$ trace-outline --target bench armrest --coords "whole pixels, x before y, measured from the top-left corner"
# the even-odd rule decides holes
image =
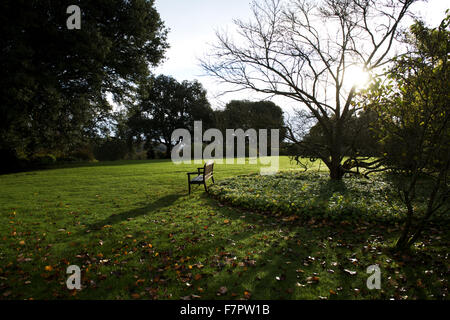
[[[200,175],[199,172],[188,172],[187,174],[188,176],[196,174],[194,175]]]

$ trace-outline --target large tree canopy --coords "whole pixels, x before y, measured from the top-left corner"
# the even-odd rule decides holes
[[[168,46],[166,42],[166,30],[154,5],[154,0],[108,0],[86,1],[52,0],[5,0],[0,2],[1,36],[0,64],[2,71],[0,78],[0,149],[14,150],[28,155],[42,148],[54,150],[66,150],[71,148],[93,129],[96,120],[111,108],[106,99],[107,92],[111,92],[117,102],[126,97],[140,80],[148,76],[150,66],[156,66],[162,59],[165,51]],[[81,10],[81,30],[69,30],[66,25],[66,21],[69,16],[66,12],[68,5],[77,4]]]
[[[184,128],[189,130],[193,133],[194,125],[194,121],[203,121],[203,129],[207,129],[214,126],[214,115],[206,96],[206,91],[198,81],[184,81],[181,83],[169,76],[160,75],[157,77],[151,77],[146,84],[142,84],[139,89],[139,94],[136,103],[129,108],[130,116],[128,123],[131,130],[131,134],[135,140],[145,139],[148,144],[157,143],[163,143],[167,148],[167,155],[169,158],[172,147],[178,142],[171,140],[173,131],[177,129]]]
[[[257,101],[257,102],[233,100],[225,106],[224,110],[219,110],[215,112],[217,121],[218,128],[222,130],[224,134],[226,129],[235,129],[240,128],[245,130],[252,129],[278,129],[283,130],[284,128],[283,112],[281,108],[271,101]]]
[[[316,1],[294,0],[262,0],[253,2],[253,18],[250,22],[236,21],[238,35],[235,40],[226,34],[218,34],[218,43],[213,49],[211,55],[202,61],[204,69],[211,75],[227,83],[235,85],[237,90],[248,89],[271,95],[280,95],[294,100],[307,109],[321,127],[326,139],[323,148],[310,149],[293,134],[289,137],[308,153],[315,151],[315,156],[323,160],[330,170],[331,179],[339,179],[353,168],[343,168],[344,156],[346,152],[342,137],[347,122],[358,109],[355,103],[355,97],[360,79],[354,79],[349,71],[354,68],[372,72],[389,62],[390,52],[395,43],[400,24],[415,0],[328,0]]]
[[[271,149],[271,129],[280,129],[279,136],[284,138],[285,134],[285,126],[283,112],[281,108],[271,101],[258,101],[254,102],[243,100],[233,100],[226,105],[224,109],[215,111],[217,127],[222,133],[225,138],[226,133],[226,129],[242,129],[246,131],[250,129],[258,130],[263,129],[267,129],[267,146]],[[246,146],[250,142],[246,138]],[[237,156],[237,145],[235,148]]]

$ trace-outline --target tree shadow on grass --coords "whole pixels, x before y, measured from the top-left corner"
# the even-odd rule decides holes
[[[271,244],[263,249],[255,263],[245,271],[238,267],[228,269],[229,272],[222,272],[220,277],[208,279],[208,287],[215,292],[222,286],[231,285],[234,291],[241,297],[243,292],[249,290],[248,283],[252,289],[252,297],[259,299],[318,299],[322,297],[329,299],[385,299],[392,296],[399,297],[404,295],[421,299],[427,298],[430,291],[437,297],[442,295],[440,288],[434,288],[438,280],[426,281],[423,275],[430,269],[445,274],[446,267],[441,258],[432,263],[427,262],[430,258],[429,254],[414,257],[394,256],[383,245],[375,247],[372,243],[390,243],[397,235],[398,230],[390,231],[386,228],[357,230],[353,225],[329,224],[321,226],[311,225],[297,221],[285,221],[269,215],[264,221],[264,230],[274,234],[272,241],[267,242]],[[379,264],[382,271],[382,290],[371,290],[366,286],[366,281],[370,274],[365,273],[368,266]],[[263,213],[254,213],[243,210],[239,215],[248,224],[255,224],[255,220],[265,217]],[[237,243],[260,232],[261,230],[251,230],[232,238]],[[391,267],[386,258],[400,262],[401,266]],[[388,280],[391,276],[399,284],[394,286]],[[282,237],[292,231],[295,236]],[[316,277],[321,280],[307,280]],[[231,298],[229,294],[222,298]],[[229,218],[236,218],[234,214]]]
[[[26,166],[10,169],[3,169],[3,171],[0,171],[0,176],[2,175],[22,173],[32,174],[37,171],[42,171],[62,169],[74,169],[78,168],[101,167],[123,166],[132,165],[146,165],[156,163],[162,163],[172,161],[169,159],[151,159],[147,160],[128,160],[106,161],[93,162],[85,161],[63,162],[52,164],[46,164],[38,165],[38,164]]]
[[[92,230],[100,230],[103,226],[116,224],[127,220],[128,219],[150,214],[162,208],[170,206],[182,196],[184,196],[180,194],[171,194],[160,198],[153,202],[142,207],[137,208],[127,211],[111,215],[104,219],[96,222],[92,224],[87,225],[87,229]]]
[[[226,286],[241,297],[243,292],[250,289],[252,296],[257,299],[317,299],[321,296],[340,299],[352,299],[357,298],[361,295],[352,289],[359,288],[366,298],[371,296],[364,288],[366,279],[365,268],[370,264],[374,264],[369,256],[364,258],[361,265],[354,266],[351,259],[353,253],[358,252],[358,261],[361,257],[361,249],[371,231],[363,234],[355,233],[351,226],[330,225],[320,226],[311,225],[298,221],[286,222],[279,218],[261,213],[255,213],[230,207],[230,210],[221,210],[223,214],[228,214],[231,219],[239,218],[244,220],[246,224],[254,225],[262,220],[265,225],[231,237],[238,246],[241,241],[265,231],[274,234],[266,239],[268,245],[259,253],[255,263],[250,265],[245,262],[247,269],[236,267],[221,271],[219,276],[208,279],[208,295],[213,294],[208,298],[213,298],[219,287]],[[358,275],[353,275],[343,269],[356,270]],[[204,199],[212,205],[217,204],[213,199]],[[219,298],[229,299],[231,292]],[[330,290],[337,292],[334,296],[330,294]],[[380,297],[378,292],[374,292],[375,297]],[[235,214],[235,209],[241,212]],[[290,232],[290,237],[284,237]],[[316,282],[315,277],[321,279]],[[343,291],[339,292],[339,286]]]
[[[337,181],[331,180],[329,180],[321,184],[319,191],[319,197],[324,200],[328,200],[333,194],[337,192],[342,194],[343,195],[348,192],[348,190],[344,181],[342,180],[335,180]]]

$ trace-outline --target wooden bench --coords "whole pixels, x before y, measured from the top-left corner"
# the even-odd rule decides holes
[[[207,189],[206,181],[210,179],[212,179],[213,184],[214,183],[213,170],[214,162],[212,161],[208,161],[203,167],[199,168],[197,172],[191,172],[187,173],[188,177],[188,179],[189,195],[191,192],[191,184],[196,184],[198,185],[203,184],[206,192],[208,192]],[[191,175],[197,175],[195,178],[191,179]]]

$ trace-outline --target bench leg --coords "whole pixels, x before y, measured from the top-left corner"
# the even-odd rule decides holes
[[[215,183],[214,178],[215,177],[211,177],[213,184]]]
[[[205,191],[208,192],[207,189],[206,181],[205,180],[204,185]]]
[[[188,178],[188,185],[189,195],[191,192],[191,184],[189,179],[189,175]]]

